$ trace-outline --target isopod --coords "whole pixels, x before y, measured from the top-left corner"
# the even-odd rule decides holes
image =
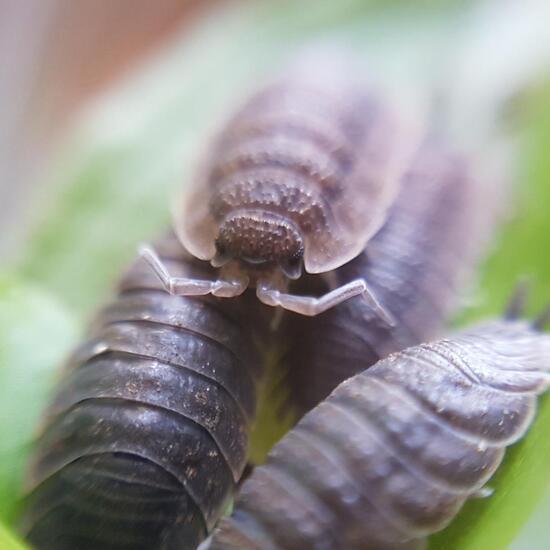
[[[370,549],[377,550],[423,548],[426,537],[449,524],[468,498],[488,493],[485,486],[502,461],[506,448],[524,436],[534,417],[538,395],[545,391],[550,381],[550,338],[528,322],[510,319],[492,321],[447,338],[409,348],[389,356],[365,371],[342,383],[328,398],[307,414],[273,449],[266,465],[258,468],[244,484],[232,516],[222,521],[209,546],[210,550],[247,550]]]
[[[424,340],[442,326],[464,270],[470,269],[483,235],[477,214],[481,198],[462,161],[426,145],[404,177],[417,142],[402,129],[396,116],[377,95],[354,82],[346,72],[324,72],[313,66],[289,72],[284,79],[254,96],[231,121],[212,148],[205,169],[178,210],[177,234],[142,252],[149,265],[140,260],[124,278],[117,299],[101,313],[92,328],[89,340],[74,353],[45,419],[34,457],[23,527],[30,542],[40,548],[194,548],[210,532],[228,505],[247,461],[248,429],[255,413],[258,387],[265,373],[258,349],[265,351],[269,317],[246,287],[255,287],[259,301],[307,315],[325,313],[312,320],[286,315],[282,333],[291,344],[288,360],[293,405],[303,412],[325,397],[338,383],[393,351]],[[361,292],[367,300],[340,303]],[[239,295],[234,301],[216,299]]]
[[[287,372],[285,389],[290,391],[288,402],[301,415],[328,395],[339,383],[365,369],[390,353],[438,337],[454,308],[461,291],[472,276],[478,260],[486,250],[500,212],[495,187],[499,182],[495,180],[481,180],[467,157],[451,151],[443,145],[427,141],[421,148],[403,178],[398,195],[383,226],[359,256],[333,273],[333,285],[338,286],[343,281],[361,278],[368,280],[381,305],[395,320],[393,327],[381,322],[362,300],[346,302],[312,319],[289,315],[283,318],[281,330],[286,348],[280,367]],[[300,282],[306,292],[320,281],[309,278]],[[313,290],[318,293],[326,292],[326,286],[317,287]]]
[[[300,278],[303,269],[310,274],[330,273],[361,253],[383,223],[398,191],[401,176],[417,146],[417,132],[403,122],[378,94],[352,77],[354,71],[342,60],[309,57],[292,66],[280,80],[253,96],[228,124],[212,148],[204,168],[194,181],[182,204],[177,205],[175,229],[184,248],[197,258],[207,261],[220,270],[217,280],[198,280],[174,277],[162,264],[151,247],[142,247],[142,254],[148,260],[168,291],[175,294],[213,294],[221,298],[240,295],[249,285],[255,287],[259,301],[306,315],[316,315],[353,296],[361,294],[386,322],[390,322],[364,278],[346,282],[319,298],[288,293],[289,282]]]
[[[165,548],[194,549],[223,513],[247,462],[249,426],[255,414],[257,388],[263,372],[256,349],[262,330],[253,324],[257,299],[220,302],[209,297],[182,297],[168,295],[141,259],[131,268],[123,280],[116,300],[99,314],[88,340],[72,355],[46,416],[29,475],[29,489],[22,527],[29,541],[39,549],[138,549]],[[212,268],[185,253],[173,235],[157,244],[163,260],[173,271],[186,276],[207,276]]]

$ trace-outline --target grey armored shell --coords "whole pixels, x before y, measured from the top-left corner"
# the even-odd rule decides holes
[[[257,469],[243,486],[232,517],[223,520],[210,545],[210,550],[332,550],[337,549],[376,550],[421,548],[427,536],[445,527],[455,516],[467,499],[479,493],[499,466],[506,448],[524,435],[533,420],[538,395],[546,389],[550,380],[550,336],[539,333],[526,323],[518,321],[496,321],[432,343],[419,345],[389,356],[364,372],[344,382],[323,402],[307,414],[273,449],[266,465]]]
[[[254,325],[256,300],[244,296],[239,301],[170,296],[163,290],[149,268],[140,260],[126,273],[115,301],[100,312],[86,342],[76,350],[62,374],[61,382],[46,415],[33,459],[23,526],[29,541],[38,549],[108,549],[195,548],[226,509],[246,464],[249,427],[255,416],[257,389],[263,370],[255,347],[262,335]],[[176,274],[211,277],[211,268],[186,254],[173,236],[158,243],[159,253]]]
[[[440,336],[476,266],[486,249],[499,214],[499,190],[495,190],[496,182],[478,179],[464,156],[452,153],[440,145],[426,143],[420,150],[400,184],[400,192],[389,212],[388,219],[359,256],[332,273],[330,281],[335,287],[358,278],[365,279],[381,304],[395,318],[395,326],[389,326],[375,316],[369,307],[359,296],[309,320],[296,315],[286,315],[281,329],[282,343],[286,348],[280,367],[287,372],[286,386],[289,390],[287,406],[301,415],[325,398],[339,383],[364,370],[389,354]],[[317,278],[312,277],[296,282],[291,291],[299,294],[322,293],[330,289]]]

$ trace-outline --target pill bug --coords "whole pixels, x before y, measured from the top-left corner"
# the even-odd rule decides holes
[[[361,300],[345,302],[312,319],[291,315],[285,316],[281,330],[286,348],[279,367],[286,371],[285,390],[290,393],[284,409],[290,405],[299,415],[309,410],[328,395],[340,382],[365,369],[390,353],[438,337],[454,308],[458,298],[471,277],[477,261],[486,249],[500,212],[497,199],[501,193],[496,179],[480,180],[469,161],[462,155],[452,152],[443,145],[429,140],[421,148],[410,168],[403,177],[400,193],[390,211],[386,222],[362,254],[333,273],[333,285],[338,286],[343,281],[361,278],[366,279],[385,310],[396,320],[393,326],[389,326],[373,315],[370,306]],[[305,279],[296,284],[304,284],[297,292],[311,292],[312,279]],[[326,287],[320,287],[315,292],[326,292]]]
[[[454,517],[467,499],[484,493],[485,485],[500,464],[506,448],[526,434],[535,414],[537,396],[546,389],[550,381],[550,336],[541,334],[534,325],[518,320],[496,320],[432,343],[422,344],[388,356],[369,369],[344,382],[324,401],[311,411],[273,448],[266,465],[258,468],[243,486],[232,516],[222,521],[209,546],[210,550],[371,549],[376,550],[422,548],[427,536],[444,528]]]
[[[216,281],[175,280],[156,258],[152,249],[143,247],[142,252],[170,291],[177,294],[212,293],[221,297],[236,296],[248,286],[256,287],[259,299],[268,305],[279,306],[307,315],[315,315],[336,303],[362,292],[373,307],[377,307],[376,299],[368,290],[367,281],[347,281],[322,300],[286,294],[289,282],[301,276],[303,266],[308,273],[325,273],[334,270],[359,254],[384,221],[398,191],[400,177],[417,145],[415,134],[388,106],[389,102],[352,77],[355,73],[343,59],[308,58],[295,64],[277,81],[252,97],[229,122],[211,148],[203,167],[176,208],[175,228],[182,244],[190,253],[220,269]]]
[[[255,405],[256,387],[262,371],[249,349],[264,325],[247,295],[229,305],[211,299],[181,298],[163,293],[158,281],[139,263],[125,279],[118,300],[98,318],[90,341],[73,356],[72,366],[49,411],[34,463],[29,500],[24,524],[29,540],[41,548],[172,548],[192,548],[211,529],[225,507],[245,464],[246,430]],[[209,222],[186,235],[184,226],[178,223],[179,242],[161,243],[156,273],[173,294],[213,294],[220,296],[239,294],[246,286],[239,283],[244,268],[252,286],[265,278],[263,301],[275,291],[274,265],[289,279],[300,278],[302,257],[287,254],[292,247],[277,251],[281,234],[284,247],[293,241],[285,231],[298,223],[314,245],[308,248],[304,239],[303,260],[308,273],[328,271],[346,261],[368,242],[368,258],[376,257],[375,235],[400,193],[400,173],[412,143],[400,144],[393,114],[374,95],[360,91],[344,77],[328,81],[315,79],[293,76],[257,95],[233,120],[213,148],[212,161],[204,179],[196,183],[183,218],[185,223]],[[189,239],[204,236],[228,219],[227,239],[210,238],[212,258],[202,256]],[[343,290],[348,282],[342,267],[331,274]],[[194,371],[182,379],[172,363],[182,357],[182,369]],[[372,299],[359,310],[372,320]],[[308,314],[307,301],[300,300],[296,311]],[[209,260],[223,271],[218,281],[216,272],[202,259]],[[268,304],[292,308],[292,299]],[[181,250],[181,242],[199,259],[194,259]],[[293,223],[280,226],[280,218],[286,216]],[[259,209],[264,217],[253,218]],[[387,275],[382,266],[380,279]]]
[[[131,268],[122,280],[116,300],[100,312],[90,331],[89,338],[71,357],[46,415],[29,476],[29,492],[22,524],[27,539],[39,549],[108,549],[195,548],[225,510],[247,461],[248,429],[255,413],[256,394],[262,371],[257,351],[262,329],[253,324],[257,299],[244,296],[238,301],[221,301],[208,297],[181,297],[168,295],[141,259]],[[208,274],[212,268],[185,253],[173,235],[157,243],[163,259],[176,273],[194,276]]]

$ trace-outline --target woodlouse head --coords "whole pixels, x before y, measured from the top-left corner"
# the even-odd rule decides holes
[[[242,210],[229,214],[220,225],[218,236],[215,242],[216,248],[216,255],[212,261],[212,265],[218,267],[233,259],[239,260],[249,265],[267,267],[271,264],[279,266],[287,277],[295,280],[301,275],[304,250],[304,242],[299,228],[288,219],[273,213],[261,212],[250,210]]]

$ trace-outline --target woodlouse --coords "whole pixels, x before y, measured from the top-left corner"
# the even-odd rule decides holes
[[[37,452],[25,522],[29,539],[41,548],[172,548],[194,548],[222,514],[246,461],[247,427],[253,413],[262,366],[249,350],[267,327],[267,318],[249,293],[235,301],[169,296],[163,287],[175,294],[239,295],[250,281],[263,302],[314,315],[356,293],[366,291],[372,300],[343,304],[318,318],[305,332],[323,344],[339,341],[311,379],[323,380],[323,391],[310,391],[310,376],[319,357],[306,337],[301,354],[311,354],[297,373],[294,391],[305,394],[298,406],[305,409],[365,363],[366,351],[375,350],[370,363],[392,350],[420,340],[443,323],[447,300],[456,292],[459,271],[472,265],[467,236],[458,236],[465,223],[474,221],[469,210],[478,199],[459,163],[426,147],[410,178],[400,177],[413,140],[402,146],[395,141],[396,121],[383,102],[351,85],[348,78],[336,79],[332,87],[305,79],[302,72],[259,94],[233,120],[214,148],[205,179],[197,183],[185,218],[192,227],[177,226],[180,238],[160,243],[160,257],[149,248],[144,251],[161,282],[141,263],[133,268],[121,287],[120,297],[100,315],[91,338],[72,359],[73,366],[53,402]],[[292,239],[279,228],[296,228],[305,235],[302,249],[305,268],[311,274],[327,270],[327,287],[317,276],[300,277],[302,257],[295,257]],[[308,293],[321,287],[321,300],[282,292],[272,286],[282,274]],[[336,376],[327,376],[326,359],[335,358],[361,356],[361,363],[333,361],[341,367]],[[352,350],[341,347],[351,333],[364,330],[366,335]],[[382,306],[371,296],[364,279],[375,285]],[[345,266],[340,266],[364,248],[368,249]],[[222,269],[221,279],[206,261]],[[388,311],[397,325],[388,327]],[[345,332],[360,318],[355,331]],[[185,244],[195,258],[181,250]]]
[[[266,465],[258,468],[244,484],[232,516],[222,521],[209,546],[210,550],[296,550],[345,548],[367,550],[423,548],[425,537],[445,527],[454,517],[467,499],[483,493],[485,485],[500,464],[506,447],[523,437],[533,419],[538,395],[546,389],[550,381],[550,336],[542,334],[527,322],[515,320],[497,320],[432,343],[412,347],[383,359],[371,368],[342,383],[327,399],[307,414],[273,449]]]
[[[229,123],[212,149],[202,173],[195,180],[182,205],[177,206],[175,228],[183,246],[195,256],[221,269],[215,281],[174,278],[158,259],[152,248],[144,247],[141,251],[170,292],[177,294],[213,294],[220,297],[236,296],[249,286],[254,286],[260,301],[272,306],[279,306],[306,315],[315,315],[357,294],[362,294],[382,318],[385,314],[364,279],[348,281],[319,298],[287,294],[289,281],[300,278],[303,266],[308,273],[328,273],[344,264],[362,252],[366,244],[383,223],[399,188],[400,177],[417,145],[416,134],[400,121],[381,97],[353,78],[349,65],[342,60],[313,59],[309,57],[292,68],[276,83],[255,95]]]
[[[262,372],[254,341],[261,337],[260,328],[253,326],[255,297],[249,305],[244,295],[239,301],[219,301],[210,297],[191,298],[168,295],[143,261],[137,262],[123,279],[117,299],[100,313],[87,340],[71,358],[47,414],[36,449],[29,481],[30,489],[22,525],[29,541],[41,549],[195,548],[225,510],[247,462],[248,430],[255,413],[257,388]],[[187,276],[203,276],[211,273],[211,267],[188,256],[173,236],[157,244],[163,259],[175,272]]]

